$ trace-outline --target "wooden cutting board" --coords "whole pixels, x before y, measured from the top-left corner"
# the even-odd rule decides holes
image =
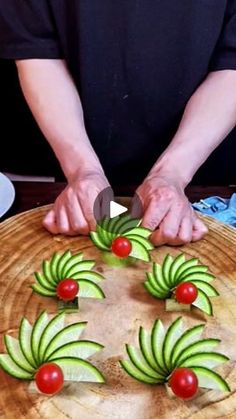
[[[221,393],[213,391],[200,391],[198,397],[191,401],[186,402],[168,397],[164,386],[148,386],[135,381],[123,372],[117,361],[125,355],[124,343],[136,344],[137,332],[140,325],[150,327],[156,318],[160,318],[167,325],[177,317],[179,313],[168,313],[164,311],[164,303],[153,298],[145,290],[142,285],[146,270],[151,269],[147,263],[138,262],[133,266],[120,269],[104,265],[101,253],[87,237],[70,238],[61,236],[53,237],[41,227],[42,218],[50,207],[43,207],[15,216],[0,225],[0,334],[0,352],[4,351],[2,335],[7,333],[16,336],[20,321],[25,315],[32,323],[44,308],[51,314],[56,314],[58,304],[52,299],[44,298],[34,294],[29,286],[33,281],[33,271],[39,270],[43,259],[50,258],[53,252],[70,249],[74,252],[83,251],[85,259],[96,259],[96,269],[104,274],[107,280],[101,285],[107,297],[104,301],[90,300],[81,300],[80,305],[81,310],[76,314],[69,315],[69,322],[85,320],[89,322],[84,337],[105,344],[105,348],[94,360],[107,378],[107,385],[83,384],[68,384],[59,395],[50,398],[29,392],[29,384],[12,378],[0,370],[0,418],[33,418],[113,419],[202,418],[236,418],[236,372],[235,367],[236,349],[236,231],[211,220],[207,220],[210,232],[203,241],[178,248],[162,247],[153,251],[152,259],[161,263],[168,252],[175,256],[181,251],[185,252],[187,257],[198,257],[203,264],[209,265],[210,271],[218,277],[214,283],[221,295],[213,301],[215,317],[210,319],[197,310],[184,314],[186,328],[206,321],[206,336],[222,339],[220,350],[230,357],[231,361],[220,370],[231,386],[232,393]]]

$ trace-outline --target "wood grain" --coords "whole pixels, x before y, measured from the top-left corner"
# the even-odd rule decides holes
[[[56,314],[58,304],[52,299],[44,298],[34,294],[29,286],[33,281],[33,272],[39,269],[43,259],[51,257],[53,252],[70,249],[74,252],[82,250],[86,259],[96,259],[96,269],[104,273],[106,280],[102,285],[107,297],[104,301],[94,301],[84,300],[80,302],[80,313],[68,315],[68,322],[85,320],[89,322],[85,337],[99,342],[105,345],[105,350],[93,359],[107,377],[107,385],[77,384],[73,383],[66,386],[60,395],[50,398],[29,392],[29,383],[15,380],[0,370],[0,418],[27,418],[118,419],[192,418],[196,419],[227,418],[236,418],[236,372],[235,368],[236,352],[236,236],[235,230],[210,220],[206,220],[211,232],[201,242],[178,248],[163,247],[153,251],[153,260],[161,262],[168,251],[174,256],[181,251],[185,252],[187,257],[197,256],[203,264],[207,264],[218,279],[214,283],[222,296],[214,300],[215,318],[209,318],[197,310],[183,314],[186,327],[206,321],[205,336],[222,338],[220,349],[231,358],[231,362],[227,363],[221,370],[231,386],[232,390],[231,394],[212,391],[200,391],[196,399],[186,402],[168,397],[164,386],[148,386],[135,381],[124,373],[117,361],[125,355],[124,343],[136,344],[137,331],[140,325],[150,327],[156,318],[161,318],[166,325],[174,320],[178,314],[164,312],[164,302],[155,299],[148,295],[142,285],[146,270],[151,269],[147,263],[138,262],[132,266],[120,269],[111,268],[103,263],[101,252],[95,248],[89,238],[79,237],[75,238],[53,237],[41,227],[42,218],[49,207],[42,207],[14,217],[0,224],[0,301],[1,305],[0,318],[0,352],[4,351],[2,335],[6,333],[16,336],[20,321],[23,315],[33,322],[44,308],[51,314]]]

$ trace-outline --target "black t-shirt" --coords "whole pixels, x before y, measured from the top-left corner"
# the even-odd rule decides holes
[[[209,72],[226,69],[236,69],[236,0],[0,0],[0,58],[13,59],[48,58],[64,58],[67,62],[81,97],[85,116],[86,128],[92,143],[110,177],[119,177],[139,182],[169,142],[175,133],[188,100]]]

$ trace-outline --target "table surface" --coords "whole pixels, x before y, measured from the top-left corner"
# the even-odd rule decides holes
[[[34,182],[14,182],[16,193],[16,198],[11,210],[0,220],[2,221],[9,217],[24,211],[41,206],[49,204],[54,202],[56,198],[65,187],[66,183],[56,183]],[[229,197],[236,192],[236,186],[229,187],[227,186],[190,186],[186,188],[186,193],[192,203],[193,202],[198,201],[209,196],[217,195],[225,198]],[[136,188],[134,186],[115,188],[115,194],[118,196],[132,196]]]

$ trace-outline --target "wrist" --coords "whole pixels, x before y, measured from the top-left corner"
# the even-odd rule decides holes
[[[157,161],[151,170],[149,174],[151,176],[158,176],[169,179],[176,183],[183,189],[190,183],[194,174],[192,170],[188,166],[187,168],[186,162],[182,162],[174,156],[169,155],[164,153]]]

